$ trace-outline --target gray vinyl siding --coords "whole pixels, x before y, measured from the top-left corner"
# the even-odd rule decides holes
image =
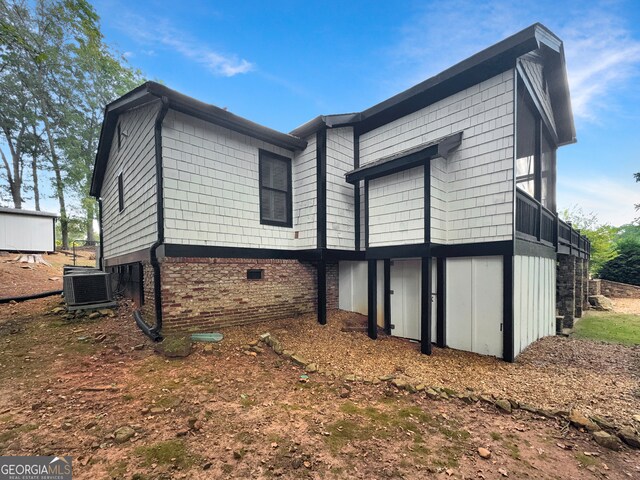
[[[327,247],[334,249],[353,250],[355,239],[354,223],[355,219],[354,206],[354,191],[353,186],[345,181],[345,174],[353,169],[353,130],[350,126],[345,128],[327,129]]]
[[[301,249],[315,246],[315,216],[309,215],[315,201],[308,194],[315,191],[315,145],[312,141],[303,154],[294,157],[292,152],[181,113],[170,110],[163,123],[163,160],[165,215],[165,237],[167,243],[236,247],[285,249]],[[292,159],[293,195],[293,228],[260,224],[259,165],[259,148]],[[298,240],[294,239],[296,230],[300,231]]]
[[[159,101],[121,114],[119,118],[120,128],[122,133],[121,148],[118,148],[117,129],[114,134],[101,192],[103,204],[102,221],[103,229],[104,255],[106,259],[140,250],[151,246],[157,239],[156,186],[154,124],[159,108]],[[122,172],[124,199],[124,210],[120,213],[118,199],[118,176]]]
[[[373,247],[424,243],[424,168],[421,166],[369,181],[369,246]]]
[[[462,144],[438,165],[438,195],[446,198],[432,198],[432,205],[439,209],[440,219],[434,240],[438,237],[450,244],[506,240],[512,239],[514,110],[514,69],[505,72],[365,134],[360,137],[360,155],[361,165],[422,145],[439,138],[461,131],[463,135]],[[446,235],[441,229],[446,224]]]
[[[447,239],[447,191],[448,185],[447,180],[446,159],[438,158],[431,161],[431,206],[430,210],[431,216],[431,229],[430,233],[431,237],[431,242],[438,243],[446,243]]]

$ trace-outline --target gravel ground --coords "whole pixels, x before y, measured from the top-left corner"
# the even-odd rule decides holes
[[[330,313],[327,325],[321,327],[312,315],[223,330],[228,341],[239,345],[267,331],[279,339],[286,350],[298,353],[306,359],[317,363],[321,370],[335,376],[353,375],[368,379],[390,374],[402,374],[429,386],[445,387],[461,392],[468,388],[499,397],[506,397],[541,408],[567,410],[573,405],[588,413],[611,419],[620,425],[633,424],[632,416],[640,413],[640,346],[630,347],[559,337],[547,337],[533,344],[512,365],[496,358],[450,349],[434,348],[431,356],[421,355],[418,343],[382,335],[377,341],[372,341],[363,332],[341,332],[342,325],[358,321],[359,314],[338,311]]]
[[[613,303],[615,312],[620,313],[640,315],[640,298],[612,298]]]

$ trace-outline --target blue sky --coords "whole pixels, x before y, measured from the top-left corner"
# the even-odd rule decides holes
[[[558,150],[558,209],[580,205],[585,212],[597,212],[599,220],[617,225],[629,222],[638,216],[632,205],[640,202],[640,185],[633,182],[632,173],[640,170],[640,53],[640,2],[628,1],[574,2],[552,1],[522,2],[521,6],[509,1],[369,1],[328,2],[298,1],[274,2],[189,1],[173,2],[154,0],[138,1],[96,0],[94,4],[100,16],[106,41],[125,54],[131,65],[140,69],[147,78],[161,81],[170,87],[273,128],[286,132],[320,114],[360,111],[435,74],[474,53],[539,20],[564,40],[578,139],[578,143]]]

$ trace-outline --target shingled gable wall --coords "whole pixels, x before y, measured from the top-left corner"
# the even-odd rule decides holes
[[[313,263],[294,260],[271,259],[209,258],[176,257],[163,259],[161,266],[163,315],[163,335],[184,331],[203,332],[224,327],[297,316],[315,312],[317,299],[316,292],[317,279],[316,268]],[[338,308],[338,274],[337,263],[330,263],[327,268],[327,309]],[[247,280],[248,269],[260,269],[264,271],[262,280]]]

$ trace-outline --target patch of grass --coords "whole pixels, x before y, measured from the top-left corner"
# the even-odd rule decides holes
[[[640,344],[640,315],[623,314],[608,312],[588,312],[588,314],[577,322],[575,328],[574,336],[578,338],[583,338],[627,345],[636,345]]]
[[[127,402],[129,402],[133,401],[134,397],[132,394],[126,394],[122,396],[122,399]]]
[[[446,446],[435,452],[436,457],[433,461],[433,465],[437,467],[448,468],[454,468],[459,466],[459,458],[461,450],[459,447]]]
[[[576,458],[578,462],[585,466],[594,466],[598,464],[598,460],[594,457],[589,456],[585,455],[582,453],[578,452],[577,454],[576,452]]]
[[[127,470],[127,462],[124,460],[120,460],[106,469],[109,474],[110,478],[124,478]]]
[[[349,419],[342,419],[327,425],[327,431],[331,434],[324,437],[331,451],[335,453],[346,444],[350,442],[367,440],[375,435],[379,437],[387,436],[382,432],[376,432],[376,430],[372,425]]]
[[[195,463],[195,459],[189,455],[185,444],[179,440],[171,440],[162,442],[147,446],[140,446],[135,449],[136,454],[144,459],[145,467],[152,464],[165,465],[175,465],[186,469]]]
[[[17,437],[22,433],[30,432],[37,429],[37,425],[33,424],[25,424],[14,428],[0,433],[0,443],[4,443]]]
[[[498,441],[502,439],[503,438],[501,434],[498,432],[491,432],[490,434],[491,438],[495,441]]]
[[[518,445],[517,445],[513,443],[506,443],[505,445],[509,452],[509,454],[513,459],[517,460],[521,460],[520,450],[519,449]]]

